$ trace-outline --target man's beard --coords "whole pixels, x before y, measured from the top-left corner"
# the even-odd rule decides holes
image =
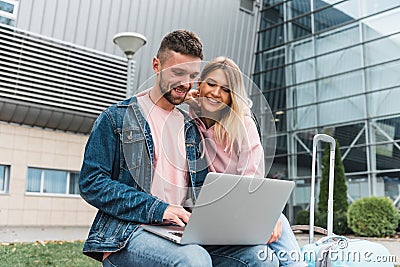
[[[164,98],[168,100],[167,101],[174,105],[178,105],[184,102],[186,96],[189,90],[191,89],[186,89],[183,85],[174,87],[173,84],[170,89],[168,86],[169,85],[163,86],[162,80],[163,81],[161,73],[160,74],[160,79],[159,84],[160,90],[163,95]],[[178,88],[182,88],[180,89],[186,91],[184,97],[174,97],[172,94],[172,90],[176,89]]]

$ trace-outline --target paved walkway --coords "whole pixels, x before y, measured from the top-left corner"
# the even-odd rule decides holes
[[[86,227],[18,227],[8,228],[0,227],[0,243],[23,242],[31,242],[51,240],[62,240],[69,241],[84,240],[90,228]],[[400,266],[400,239],[376,238],[363,238],[371,241],[380,243],[386,247],[389,250],[390,254],[396,256],[396,263]],[[304,234],[295,234],[300,246],[302,246],[308,243],[308,235]],[[320,235],[315,235],[315,240],[317,240],[323,236]],[[349,237],[353,239],[358,237]]]

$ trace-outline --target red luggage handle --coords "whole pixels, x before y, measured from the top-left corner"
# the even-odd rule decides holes
[[[316,175],[315,172],[316,156],[317,148],[319,141],[323,141],[330,144],[330,158],[329,181],[329,189],[327,219],[327,236],[331,236],[333,233],[333,200],[334,178],[334,172],[335,150],[336,143],[335,139],[328,135],[324,134],[318,134],[314,136],[313,141],[312,167],[311,180],[311,187],[310,208],[309,243],[313,243],[314,233],[315,232],[310,229],[314,229],[314,223],[315,201],[315,179]]]

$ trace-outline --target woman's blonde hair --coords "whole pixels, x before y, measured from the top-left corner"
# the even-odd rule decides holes
[[[248,101],[249,103],[243,80],[243,76],[239,68],[233,60],[222,56],[214,59],[207,63],[200,74],[200,81],[203,82],[211,72],[219,69],[224,71],[230,91],[231,102],[228,108],[226,107],[219,121],[216,121],[214,128],[214,135],[216,143],[226,146],[230,152],[237,150],[239,153],[241,150],[241,145],[246,135],[244,124],[244,115],[249,112]]]

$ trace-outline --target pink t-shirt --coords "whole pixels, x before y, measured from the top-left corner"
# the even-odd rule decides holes
[[[138,103],[150,127],[152,135],[154,152],[154,170],[151,187],[151,194],[170,204],[183,206],[185,204],[190,205],[190,203],[185,203],[188,183],[186,153],[184,131],[184,118],[181,112],[176,108],[171,111],[167,111],[155,105],[151,100],[148,94],[149,90],[147,90],[137,95]],[[112,253],[106,251],[103,255],[103,261]]]
[[[183,206],[186,198],[188,181],[187,172],[188,168],[187,166],[184,131],[184,116],[179,110],[175,108],[171,111],[164,110],[153,103],[148,94],[138,96],[138,103],[142,109],[145,118],[149,124],[151,131],[154,147],[154,171],[152,179],[151,194],[170,204]]]
[[[234,174],[258,177],[265,177],[264,154],[263,148],[261,144],[257,128],[253,120],[250,116],[244,116],[244,129],[246,132],[242,145],[241,151],[229,151],[229,147],[216,143],[214,137],[214,126],[207,129],[203,122],[198,118],[196,119],[196,123],[205,143],[207,157],[209,164],[209,170],[213,172]]]

